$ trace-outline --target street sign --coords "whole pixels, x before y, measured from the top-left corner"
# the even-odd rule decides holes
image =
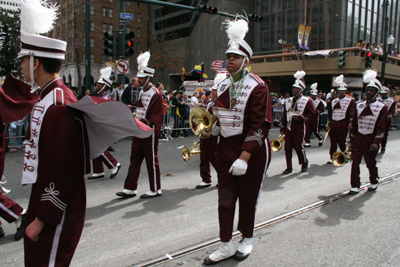
[[[133,14],[127,13],[120,13],[120,18],[122,19],[126,19],[133,20]]]
[[[130,19],[123,19],[123,24],[126,24],[130,22]]]
[[[118,74],[125,74],[129,73],[129,62],[126,60],[120,60],[116,61],[116,70]]]

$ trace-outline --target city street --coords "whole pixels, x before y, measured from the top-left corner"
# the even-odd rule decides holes
[[[199,155],[194,155],[188,163],[181,159],[181,148],[184,144],[189,147],[199,139],[194,136],[167,141],[160,140],[159,151],[163,196],[145,200],[138,197],[127,199],[119,199],[114,193],[122,190],[129,163],[131,139],[124,139],[113,145],[115,152],[110,152],[123,166],[115,179],[104,178],[95,180],[86,180],[87,192],[87,209],[85,226],[71,266],[110,266],[117,267],[136,265],[218,237],[217,188],[216,171],[212,168],[213,187],[200,190],[194,188],[201,180],[199,173]],[[400,266],[400,256],[398,211],[400,207],[398,193],[400,189],[399,178],[381,184],[375,193],[362,191],[355,197],[345,196],[338,200],[255,232],[253,253],[246,261],[240,262],[230,259],[216,266]],[[328,159],[329,139],[323,147],[318,147],[317,139],[312,139],[312,147],[306,149],[309,165],[308,172],[301,173],[295,152],[293,158],[294,172],[285,176],[280,174],[286,168],[283,148],[280,152],[273,152],[271,164],[267,172],[258,206],[256,224],[309,205],[327,197],[350,189],[350,163],[340,168],[326,164]],[[23,150],[6,154],[5,176],[9,182],[3,186],[13,191],[6,195],[27,209],[31,186],[20,186]],[[23,266],[23,241],[14,242],[15,225],[2,221],[6,236],[0,240],[1,266]],[[381,177],[400,172],[399,157],[397,147],[400,137],[400,131],[390,131],[386,154],[377,154],[379,173]],[[201,266],[204,258],[217,247],[215,245],[163,264],[165,266]],[[146,167],[143,163],[139,180],[138,195],[149,190]],[[362,183],[368,183],[368,171],[363,163],[361,167]],[[278,137],[279,129],[274,127],[269,136],[271,140]],[[106,178],[111,174],[106,169]],[[235,243],[240,239],[234,238]]]

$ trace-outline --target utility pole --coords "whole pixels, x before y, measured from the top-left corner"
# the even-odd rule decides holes
[[[383,86],[384,84],[385,76],[385,72],[387,57],[387,42],[388,36],[387,38],[388,32],[388,20],[389,22],[388,13],[389,1],[387,0],[385,0],[383,8],[384,8],[384,28],[383,47],[383,57],[381,71],[381,82]]]
[[[125,25],[123,20],[120,15],[121,13],[125,13],[125,2],[124,0],[120,0],[119,3],[119,29],[118,34],[116,38],[118,38],[116,49],[116,58],[119,59],[124,59],[125,55],[124,53],[125,51]],[[125,75],[123,74],[119,74],[118,73],[117,78],[118,83],[125,83]]]
[[[85,7],[86,11],[85,22],[86,20],[85,27],[85,77],[85,84],[86,90],[91,90],[91,66],[90,45],[90,32],[91,28],[90,13],[90,0],[86,0]]]

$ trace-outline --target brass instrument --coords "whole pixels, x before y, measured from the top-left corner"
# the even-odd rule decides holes
[[[340,167],[344,165],[348,162],[352,160],[351,151],[352,150],[346,149],[344,152],[338,151],[333,154],[332,159],[333,164],[337,167]]]
[[[327,130],[326,134],[324,138],[324,140],[322,144],[323,145],[324,145],[328,136],[329,136],[330,130],[330,123],[328,120],[326,127],[329,127],[328,132]]]
[[[191,150],[186,146],[185,145],[182,149],[182,157],[185,162],[189,161],[191,156],[193,155],[200,154],[200,142],[196,142],[192,145]]]
[[[212,129],[213,125],[217,120],[217,116],[211,116],[211,115],[205,108],[199,107],[195,107],[191,112],[189,116],[189,120],[190,126],[195,135],[200,137],[203,138],[207,138],[211,136]]]
[[[3,187],[2,184],[3,184],[7,183],[7,179],[3,176],[5,175],[3,175],[0,180],[0,192],[3,192],[1,193],[6,194],[10,192],[12,190],[9,190]]]
[[[279,139],[275,139],[270,142],[271,143],[271,147],[272,151],[277,152],[281,150],[283,142],[285,138],[285,135],[284,134],[280,134],[278,138]]]

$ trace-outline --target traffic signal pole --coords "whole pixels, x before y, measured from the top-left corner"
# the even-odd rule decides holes
[[[119,59],[124,59],[125,57],[124,52],[125,54],[125,33],[124,35],[125,30],[125,26],[123,22],[123,20],[119,15],[119,32],[117,36],[118,40],[116,50],[116,58]],[[125,0],[120,0],[119,3],[119,13],[125,13]],[[117,78],[118,83],[125,83],[125,75],[123,74],[119,74],[118,73]]]
[[[85,28],[85,79],[85,86],[86,90],[90,90],[91,92],[91,66],[90,45],[90,32],[91,28],[90,17],[90,0],[86,0],[85,7],[86,11],[85,18],[86,23]]]

